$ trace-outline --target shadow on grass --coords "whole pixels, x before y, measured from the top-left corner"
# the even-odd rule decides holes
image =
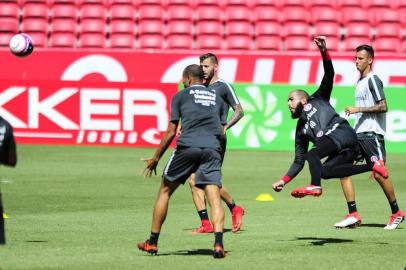
[[[48,241],[46,240],[27,240],[24,242],[33,243],[48,243]]]
[[[361,226],[364,227],[368,227],[379,228],[383,228],[387,225],[385,224],[369,223],[366,224],[362,223]]]
[[[309,237],[296,237],[296,240],[315,240],[310,242],[313,245],[318,246],[322,246],[326,244],[334,244],[349,243],[354,242],[353,240],[349,239],[329,238],[325,238]]]
[[[173,256],[171,255],[180,256],[213,256],[213,250],[211,249],[195,249],[191,250],[181,250],[173,252],[162,253],[158,253],[158,256]],[[228,254],[228,251],[225,251],[226,255]]]

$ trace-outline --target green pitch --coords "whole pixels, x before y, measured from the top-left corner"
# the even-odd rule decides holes
[[[319,198],[294,199],[289,194],[293,188],[307,184],[309,179],[307,165],[302,173],[280,193],[276,194],[271,189],[271,184],[284,174],[291,161],[292,153],[276,152],[231,151],[227,153],[224,169],[224,183],[237,202],[246,209],[243,230],[236,234],[230,233],[231,217],[227,207],[224,242],[228,256],[222,260],[214,260],[211,256],[213,235],[191,235],[191,230],[200,224],[192,202],[188,186],[180,187],[172,199],[167,220],[163,228],[159,243],[159,256],[152,257],[137,250],[135,244],[149,237],[152,208],[161,177],[155,176],[150,179],[143,179],[140,174],[143,167],[139,157],[150,157],[155,149],[19,145],[19,163],[16,169],[0,168],[1,185],[6,213],[10,217],[6,220],[8,245],[0,247],[0,270],[24,269],[201,269],[404,269],[406,265],[406,221],[397,231],[384,231],[383,227],[389,219],[390,211],[386,199],[378,184],[368,179],[367,173],[354,178],[358,207],[363,220],[362,228],[338,230],[332,226],[348,212],[338,180],[324,181],[324,194]],[[405,156],[390,154],[388,160],[391,178],[394,184],[400,206],[406,211],[406,183],[404,178]],[[255,197],[261,193],[271,193],[275,200],[271,202],[256,202]],[[159,168],[161,173],[169,153],[161,161]]]

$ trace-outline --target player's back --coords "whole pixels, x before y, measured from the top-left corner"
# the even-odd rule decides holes
[[[222,109],[221,105],[222,101],[215,91],[211,89],[211,90],[202,85],[193,85],[176,94],[173,99],[172,106],[173,114],[178,115],[181,120],[182,126],[182,131],[180,136],[177,141],[177,146],[192,147],[205,147],[209,148],[220,149],[220,138],[222,135],[222,122],[220,117]]]

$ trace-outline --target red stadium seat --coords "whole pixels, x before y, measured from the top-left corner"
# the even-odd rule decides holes
[[[76,5],[76,0],[53,0],[53,4],[63,4],[72,5]]]
[[[402,28],[400,24],[396,23],[385,23],[378,25],[376,28],[376,38],[387,37],[392,37],[396,38],[400,40],[402,37]]]
[[[47,33],[48,31],[48,23],[46,20],[37,18],[27,18],[23,20],[21,24],[21,31],[24,32],[38,32]]]
[[[362,1],[356,0],[338,0],[338,5],[342,8],[346,8],[350,7],[350,8],[354,7],[361,8],[363,7],[363,5]]]
[[[204,7],[200,7],[197,9],[196,18],[197,21],[208,20],[220,21],[223,19],[223,15],[221,9],[215,6],[202,6]]]
[[[168,35],[177,34],[183,35],[187,35],[192,36],[193,34],[193,27],[192,22],[188,21],[170,21],[167,25],[167,31]]]
[[[289,22],[291,23],[286,23],[284,26],[284,36],[288,37],[291,36],[300,36],[309,37],[310,35],[310,28],[309,24],[301,22]]]
[[[371,27],[369,23],[360,23],[354,22],[356,23],[351,23],[346,25],[346,37],[364,37],[369,39],[371,36]]]
[[[135,8],[133,5],[129,4],[115,4],[110,7],[110,19],[111,21],[116,20],[123,20],[121,19],[128,20],[135,20]]]
[[[138,0],[138,4],[141,6],[146,5],[159,5],[159,6],[163,4],[161,0]]]
[[[312,21],[313,23],[324,22],[335,22],[339,23],[341,19],[341,13],[335,9],[330,7],[316,7],[312,9]]]
[[[0,13],[0,17],[8,17],[16,19],[20,18],[19,17],[19,7],[17,3],[13,2],[3,2],[5,3],[1,3]]]
[[[0,33],[5,32],[12,33],[16,33],[18,32],[19,24],[18,19],[5,17],[5,18],[0,17]]]
[[[283,20],[286,22],[304,22],[309,23],[310,21],[310,15],[307,9],[299,7],[288,7],[283,10]]]
[[[163,49],[164,39],[162,35],[154,34],[156,35],[143,35],[139,37],[139,48],[146,49]]]
[[[227,24],[226,25],[226,36],[233,35],[239,35],[252,36],[253,34],[253,30],[251,24],[247,22],[240,21],[236,21],[234,22],[230,22]]]
[[[280,37],[278,36],[283,36],[283,29],[281,25],[277,22],[268,21],[265,21],[261,22],[257,22],[255,29],[255,36],[275,36]]]
[[[354,7],[356,8],[348,8],[344,10],[341,14],[342,14],[341,19],[342,23],[344,26],[349,23],[355,22],[360,23],[370,23],[374,20],[373,19],[367,9],[359,8]]]
[[[165,11],[160,5],[144,5],[146,6],[141,6],[139,9],[139,20],[151,19],[158,20],[163,20]]]
[[[217,0],[196,0],[196,6],[200,8],[202,7],[209,6],[215,6],[220,7],[219,1]]]
[[[105,15],[105,8],[103,5],[99,4],[86,4],[82,6],[80,10],[80,17],[83,19],[103,19],[104,21]]]
[[[104,35],[100,33],[85,33],[80,35],[80,47],[83,48],[104,48],[105,46],[106,39]]]
[[[197,49],[207,49],[207,50],[211,49],[213,50],[222,49],[223,45],[223,41],[220,35],[201,35],[197,37],[196,44]]]
[[[45,3],[28,3],[23,5],[23,17],[26,18],[37,18],[48,19],[48,5]]]
[[[169,6],[167,10],[167,17],[168,21],[175,20],[188,20],[193,21],[193,14],[194,14],[192,9],[190,6],[182,5],[172,5],[174,6]]]
[[[340,38],[332,36],[329,37],[328,36],[326,40],[328,48],[331,51],[340,51]],[[315,44],[314,46],[311,46],[311,50],[318,50],[318,48]]]
[[[52,33],[64,32],[69,33],[75,34],[77,31],[77,25],[75,20],[71,18],[55,18],[57,19],[53,19],[51,25],[51,29]]]
[[[193,49],[193,37],[188,35],[169,35],[167,39],[167,48],[170,49]]]
[[[280,7],[279,0],[253,0],[252,6],[253,5],[255,7]]]
[[[110,0],[110,2],[108,6],[113,6],[117,4],[118,5],[134,5],[138,4],[138,1],[136,0]]]
[[[379,38],[374,41],[373,46],[375,51],[382,52],[401,52],[401,42],[398,38],[392,37],[387,37],[383,38]]]
[[[92,18],[94,19],[85,19],[81,20],[80,27],[80,33],[98,33],[102,35],[104,35],[106,30],[106,26],[104,20],[102,19],[98,19]]]
[[[128,34],[134,35],[136,31],[136,25],[134,21],[130,20],[126,20],[122,19],[123,20],[116,20],[110,21],[110,31],[113,35],[113,33]]]
[[[109,2],[109,0],[77,0],[76,4],[79,6],[82,6],[90,4],[93,5],[91,4],[97,5],[101,5],[108,6]]]
[[[302,36],[289,36],[291,37],[286,37],[285,42],[285,49],[289,51],[306,51],[311,50],[311,46],[310,45],[311,43],[310,38]]]
[[[34,46],[36,47],[43,48],[47,46],[47,35],[46,33],[38,32],[34,32],[26,31],[27,34],[29,34],[33,41]]]
[[[258,6],[260,7],[256,7],[253,12],[253,20],[257,22],[262,21],[273,21],[278,22],[283,21],[283,17],[280,11],[276,8],[271,6],[269,7],[264,7]]]
[[[226,49],[233,50],[247,50],[251,49],[252,45],[252,40],[249,36],[235,35],[230,35],[232,36],[227,36],[225,43]]]
[[[375,11],[386,9],[396,8],[397,6],[396,1],[380,0],[367,0],[369,1],[365,1],[365,7],[366,7]]]
[[[401,23],[401,12],[391,9],[385,9],[378,12],[372,14],[376,15],[374,17],[374,25],[378,25],[377,26],[382,23]],[[403,16],[404,18],[404,13]]]
[[[314,35],[317,36],[322,35],[328,37],[334,37],[339,39],[341,35],[340,28],[340,26],[338,22],[318,22],[314,27],[315,31]]]
[[[249,7],[251,3],[249,2],[251,1],[243,0],[226,0],[224,4],[229,7],[230,6],[240,6]]]
[[[177,5],[184,6],[193,6],[194,3],[192,1],[186,0],[167,0],[168,7],[169,6],[173,6]]]
[[[211,34],[223,36],[224,32],[222,23],[218,21],[197,21],[196,28],[196,33],[198,36],[201,35],[209,35]]]
[[[282,6],[285,7],[299,7],[306,8],[308,3],[306,2],[308,1],[298,0],[285,0],[281,1]]]
[[[234,21],[251,21],[251,12],[249,8],[248,7],[236,6],[226,7],[224,14],[224,18],[227,22]]]
[[[280,51],[282,48],[282,43],[281,39],[277,36],[258,36],[256,40],[256,49],[259,50],[267,50]]]
[[[135,36],[130,34],[116,33],[117,34],[113,33],[110,36],[110,47],[113,48],[134,48],[135,44]]]
[[[50,46],[52,47],[56,47],[75,48],[76,46],[76,37],[74,34],[70,33],[55,33],[50,36]]]
[[[140,35],[147,34],[156,34],[163,35],[164,31],[164,25],[162,21],[158,20],[145,20],[139,22],[138,31]]]
[[[12,37],[14,34],[15,33],[7,32],[0,32],[0,47],[7,47],[9,46],[9,42]]]
[[[402,53],[406,53],[406,40],[403,40],[401,44],[401,51]]]
[[[355,48],[361,45],[366,44],[371,45],[371,41],[369,38],[363,37],[348,37],[344,40],[343,49],[345,51],[355,51]]]
[[[317,7],[328,7],[335,8],[336,6],[336,1],[334,0],[311,0],[310,2],[309,0],[310,7],[314,8]]]
[[[73,5],[63,4],[56,4],[58,5],[54,5],[51,10],[51,15],[53,19],[56,18],[71,18],[76,20],[78,16],[78,11],[77,7]]]

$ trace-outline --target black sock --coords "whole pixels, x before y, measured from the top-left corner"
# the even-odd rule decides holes
[[[157,233],[151,232],[149,240],[149,244],[152,245],[157,245],[159,236],[159,233]]]
[[[231,212],[232,212],[233,209],[236,205],[234,201],[233,199],[231,204],[227,204],[227,205]]]
[[[207,211],[207,209],[203,209],[203,210],[198,211],[199,216],[201,220],[207,220],[209,219]]]
[[[356,202],[354,201],[350,201],[352,202],[347,202],[348,210],[350,214],[354,212],[357,212]]]
[[[399,211],[399,208],[396,200],[392,202],[390,202],[390,205],[392,213],[393,214]]]
[[[215,235],[215,245],[221,245],[222,248],[223,246],[223,232],[216,232],[214,233]]]

